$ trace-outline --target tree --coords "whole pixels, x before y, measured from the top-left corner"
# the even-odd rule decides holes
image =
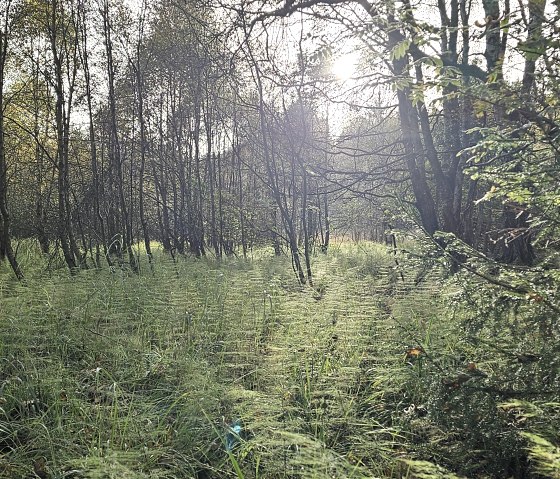
[[[0,29],[0,261],[7,258],[12,268],[18,279],[23,280],[23,273],[17,261],[12,247],[10,229],[11,223],[11,219],[7,203],[8,179],[8,171],[6,158],[5,143],[4,116],[5,107],[4,102],[4,94],[6,87],[6,82],[5,71],[8,58],[10,33],[14,25],[16,12],[14,13],[17,7],[10,0],[2,1],[3,12]]]
[[[50,52],[53,63],[53,71],[48,73],[55,92],[55,116],[57,143],[56,160],[58,179],[58,234],[65,261],[71,271],[75,270],[83,261],[77,247],[71,222],[70,183],[70,164],[69,160],[70,146],[71,114],[73,103],[78,65],[77,57],[78,53],[75,5],[59,0],[50,0],[44,3],[44,24],[46,33],[50,46]]]
[[[497,1],[483,1],[481,7],[485,14],[484,23],[474,23],[465,4],[456,0],[438,3],[431,16],[408,1],[403,2],[403,9],[398,10],[393,2],[380,2],[364,0],[310,1],[288,2],[283,7],[267,8],[268,2],[240,4],[237,11],[249,25],[249,34],[258,24],[271,25],[279,18],[286,18],[304,10],[313,21],[340,25],[349,38],[366,44],[380,62],[368,70],[368,82],[373,77],[384,83],[388,80],[393,86],[397,103],[401,134],[401,156],[407,170],[419,223],[428,235],[433,236],[439,230],[449,232],[475,246],[484,244],[473,234],[476,224],[481,224],[486,218],[474,216],[484,211],[473,207],[482,185],[464,172],[469,165],[468,151],[480,139],[480,128],[496,125],[502,126],[534,119],[538,114],[531,105],[511,111],[512,80],[504,77],[503,69],[507,56],[516,49],[511,36],[528,38],[519,44],[520,49],[533,50],[531,57],[526,56],[521,91],[525,99],[535,82],[534,70],[543,51],[542,26],[547,24],[544,2],[533,2],[513,12],[507,0],[502,7]],[[501,257],[507,261],[531,261],[530,241],[509,242]],[[515,219],[507,209],[501,219],[506,231],[518,228],[524,216]],[[478,48],[487,63],[484,69],[472,60]],[[426,99],[435,93],[440,95],[440,101],[430,106]],[[483,39],[482,48],[471,40],[476,37]],[[556,22],[552,17],[548,21],[551,26]],[[438,48],[432,48],[436,39],[439,43]]]
[[[101,180],[97,146],[97,136],[95,126],[92,86],[92,82],[90,70],[90,57],[88,43],[88,26],[87,22],[88,6],[84,0],[79,0],[77,12],[79,28],[79,48],[80,60],[84,76],[85,90],[85,96],[87,104],[88,120],[88,129],[90,150],[92,181],[93,227],[95,239],[96,255],[95,262],[99,268],[101,266],[100,255],[100,242],[106,260],[110,267],[112,264],[108,249],[108,244],[105,223],[101,210],[101,203],[104,195],[103,184]]]
[[[113,24],[108,0],[103,0],[101,11],[103,22],[103,31],[105,46],[108,92],[108,118],[107,133],[109,161],[111,167],[110,180],[115,192],[115,199],[118,206],[118,216],[115,211],[110,230],[113,238],[122,238],[122,252],[127,255],[130,266],[133,271],[138,271],[138,264],[132,246],[133,242],[132,223],[130,209],[130,205],[126,200],[124,170],[120,134],[117,117],[117,102],[115,84],[115,71],[113,51]],[[120,246],[117,251],[121,253]],[[110,208],[114,210],[114,205]]]

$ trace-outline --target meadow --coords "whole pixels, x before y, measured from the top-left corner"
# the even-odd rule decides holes
[[[65,269],[39,256],[30,244],[18,252],[27,276],[25,284],[15,281],[4,264],[0,270],[0,477],[7,478],[358,478],[559,477],[558,450],[546,437],[558,430],[558,342],[542,340],[549,332],[534,330],[528,336],[525,321],[533,320],[524,312],[500,315],[501,324],[480,320],[485,299],[477,286],[465,297],[466,286],[460,275],[449,277],[437,262],[421,265],[402,255],[397,263],[385,246],[366,242],[334,244],[328,253],[314,256],[314,287],[299,285],[287,257],[275,257],[272,250],[255,251],[250,259],[172,259],[156,250],[152,269],[143,261],[139,275],[121,268],[89,269],[70,276]],[[533,391],[530,403],[514,393]],[[476,310],[472,291],[482,295]]]

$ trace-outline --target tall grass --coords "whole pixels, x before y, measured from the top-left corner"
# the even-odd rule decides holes
[[[101,478],[279,478],[452,477],[451,471],[468,475],[491,469],[474,465],[486,456],[478,449],[493,440],[484,438],[490,428],[473,426],[477,420],[491,421],[501,438],[500,447],[521,449],[527,440],[501,423],[499,408],[481,392],[451,388],[444,383],[474,359],[482,370],[492,363],[478,346],[463,341],[458,327],[466,314],[451,310],[457,287],[445,286],[439,268],[423,271],[420,283],[415,269],[399,262],[379,244],[339,245],[328,254],[315,257],[315,288],[301,287],[295,279],[288,260],[260,251],[251,261],[180,258],[175,262],[156,249],[154,268],[143,267],[139,276],[123,270],[87,270],[72,276],[27,248],[28,279],[24,286],[14,282],[3,264],[0,269],[0,477]],[[468,385],[483,386],[489,379],[479,376]],[[461,401],[473,410],[459,411]],[[499,452],[496,447],[486,457],[495,458]],[[242,430],[233,434],[234,423]]]

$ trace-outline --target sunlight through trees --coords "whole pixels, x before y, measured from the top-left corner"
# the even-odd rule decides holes
[[[246,259],[268,248],[275,257],[287,256],[297,286],[323,299],[320,265],[337,241],[373,241],[386,244],[394,259],[394,277],[405,281],[401,255],[404,249],[420,285],[426,268],[443,268],[442,280],[458,281],[463,306],[471,301],[478,316],[465,312],[464,341],[488,341],[477,334],[496,335],[505,328],[521,343],[534,333],[539,358],[555,356],[546,342],[558,342],[560,242],[560,3],[544,0],[442,0],[430,3],[405,0],[161,0],[140,2],[109,0],[0,0],[0,267],[25,286],[27,245],[34,245],[45,260],[45,274],[64,271],[77,278],[91,271],[140,277],[148,270],[155,275],[162,256],[175,264],[192,257],[201,261]],[[505,373],[514,387],[486,389],[485,406],[493,424],[502,423],[497,401],[528,378],[520,370]],[[504,466],[504,477],[525,477],[534,456],[527,455],[522,463]],[[534,451],[557,447],[550,436],[540,442],[526,430]],[[549,393],[557,387],[556,375],[536,371]],[[448,381],[450,389],[460,389],[474,378],[462,370],[464,381]],[[495,308],[496,328],[477,321]],[[406,464],[437,475],[421,458]],[[524,383],[524,393],[512,398],[529,402],[533,388]],[[459,375],[438,376],[438,386]]]

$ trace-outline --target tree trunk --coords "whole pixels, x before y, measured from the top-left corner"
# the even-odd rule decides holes
[[[0,261],[7,258],[16,276],[19,280],[23,280],[23,273],[17,261],[12,246],[10,232],[10,226],[11,220],[7,205],[7,190],[8,186],[7,177],[7,165],[5,153],[4,114],[4,86],[5,80],[4,73],[8,50],[8,23],[9,9],[4,14],[4,18],[0,19],[3,23],[0,27]]]
[[[143,78],[140,64],[141,48],[141,44],[143,33],[143,28],[141,28],[140,34],[136,48],[136,57],[131,64],[135,78],[136,94],[137,112],[140,130],[140,158],[139,181],[139,211],[140,219],[146,252],[150,266],[152,267],[153,256],[151,249],[149,230],[145,210],[145,170],[146,166],[147,140],[144,112],[144,99]],[[142,17],[142,26],[144,21]]]
[[[311,267],[310,252],[309,224],[308,205],[308,184],[307,173],[302,166],[302,204],[301,215],[303,235],[304,255],[306,270],[307,280],[310,286],[313,286],[312,273]]]
[[[81,0],[79,4],[80,19],[81,59],[84,75],[86,91],[86,98],[88,111],[90,152],[93,189],[93,226],[95,233],[99,235],[96,244],[96,265],[100,268],[99,253],[99,241],[102,245],[105,259],[108,265],[112,267],[112,262],[109,255],[107,238],[104,220],[101,211],[100,200],[104,195],[103,189],[100,180],[95,129],[94,119],[93,100],[91,85],[91,78],[89,66],[89,56],[87,38],[87,30],[85,4]]]
[[[60,51],[62,40],[65,50],[69,47],[68,42],[72,39],[59,37],[60,29],[65,27],[59,22],[64,21],[64,10],[58,11],[60,3],[56,0],[52,0],[49,4],[48,32],[50,39],[50,44],[54,67],[54,86],[56,98],[55,115],[57,142],[56,160],[58,177],[58,234],[65,261],[71,272],[75,272],[78,264],[71,238],[70,196],[69,171],[69,126],[73,84],[69,82],[68,100],[66,97],[64,73],[64,60],[68,61],[67,52]],[[76,71],[76,65],[74,65],[74,79]]]
[[[118,202],[120,209],[120,222],[124,231],[122,235],[124,252],[127,253],[131,270],[138,273],[138,264],[132,248],[132,231],[128,208],[126,201],[124,184],[123,165],[117,120],[115,86],[115,70],[113,62],[113,49],[111,32],[112,28],[110,17],[108,1],[104,0],[102,14],[107,66],[108,95],[110,119],[109,134],[109,138],[111,162],[113,166],[113,172],[116,176],[114,179],[117,190]]]

